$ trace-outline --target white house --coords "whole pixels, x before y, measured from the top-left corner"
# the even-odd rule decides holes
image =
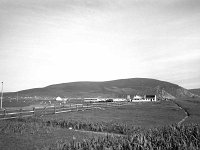
[[[137,95],[133,97],[133,101],[136,100],[142,100],[144,98],[138,95]]]
[[[133,97],[132,102],[146,102],[157,101],[156,95],[145,95],[144,97],[137,95]]]

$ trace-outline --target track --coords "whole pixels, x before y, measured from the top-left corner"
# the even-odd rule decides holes
[[[181,126],[182,123],[185,122],[185,121],[190,115],[188,111],[179,104],[177,102],[173,101],[172,101],[175,105],[179,107],[179,109],[183,110],[185,114],[185,116],[182,120],[178,122],[178,126]]]

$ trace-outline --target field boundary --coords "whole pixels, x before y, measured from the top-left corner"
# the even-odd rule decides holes
[[[22,108],[14,110],[5,109],[0,111],[0,120],[5,120],[19,118],[24,117],[37,116],[50,115],[63,113],[72,112],[83,111],[87,110],[96,109],[105,110],[106,108],[113,107],[117,107],[125,105],[128,105],[124,102],[114,102],[110,103],[99,103],[83,104],[73,104],[60,106],[56,106],[38,107],[33,107],[32,110],[23,110]]]

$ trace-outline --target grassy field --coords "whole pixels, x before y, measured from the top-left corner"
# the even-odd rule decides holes
[[[42,118],[36,118],[9,120],[0,122],[0,149],[18,149],[22,150],[31,149],[70,149],[81,147],[87,149],[91,149],[92,144],[96,149],[101,146],[99,149],[108,148],[114,148],[122,146],[121,149],[129,149],[125,146],[133,147],[136,143],[140,145],[138,149],[146,146],[147,149],[152,146],[157,147],[159,143],[162,143],[163,148],[181,145],[183,148],[188,149],[190,145],[193,148],[197,148],[200,137],[199,132],[199,126],[195,125],[183,127],[171,126],[171,124],[177,124],[185,115],[184,110],[181,109],[171,101],[162,101],[164,102],[148,103],[133,103],[119,107],[111,107],[102,109],[98,109],[74,112],[43,116]],[[190,116],[183,124],[195,123],[199,123],[200,108],[198,99],[194,99],[190,100],[186,99],[184,100],[176,100],[176,102],[189,112]],[[121,137],[111,136],[107,137],[106,134],[99,134],[99,132],[108,132],[126,135]],[[137,133],[127,129],[135,128],[136,127],[140,127]],[[74,129],[94,131],[98,131],[97,133],[93,132],[85,132],[73,130]],[[169,144],[174,141],[178,145]],[[73,126],[72,130],[68,129]],[[169,143],[165,144],[167,140]],[[127,135],[131,135],[128,138]],[[183,142],[179,139],[183,139]]]
[[[5,150],[20,150],[45,149],[43,148],[47,149],[51,148],[54,149],[58,149],[63,146],[61,145],[64,143],[74,140],[73,137],[76,137],[75,141],[77,142],[81,142],[85,139],[96,137],[96,135],[91,133],[91,134],[79,132],[72,130],[47,126],[46,126],[39,121],[34,122],[31,118],[31,122],[24,122],[24,120],[1,121],[0,126],[0,149]]]
[[[184,123],[186,124],[189,123],[200,123],[200,99],[198,98],[195,98],[191,99],[179,99],[174,102],[176,102],[187,111],[188,111],[189,115],[189,116]]]
[[[140,127],[151,128],[151,127],[167,125],[168,124],[172,124],[176,123],[183,118],[185,114],[184,114],[183,110],[181,110],[175,105],[171,102],[168,102],[164,101],[166,102],[148,103],[130,103],[130,105],[126,105],[119,107],[105,108],[105,110],[97,109],[96,109],[92,111],[88,111],[76,112],[59,114],[51,116],[45,116],[43,117],[47,120],[77,120],[84,121],[86,120],[90,122],[114,122],[126,124],[131,126]]]

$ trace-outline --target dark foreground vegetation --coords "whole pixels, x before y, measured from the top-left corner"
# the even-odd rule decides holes
[[[68,136],[73,136],[73,139],[64,141],[54,141],[55,144],[48,145],[48,143],[37,149],[49,149],[72,150],[78,149],[83,150],[102,150],[106,149],[113,150],[120,150],[122,149],[127,150],[131,149],[140,150],[168,149],[170,150],[183,149],[187,150],[189,149],[193,150],[200,149],[200,125],[196,124],[182,125],[183,126],[172,125],[163,127],[153,128],[154,129],[131,128],[123,124],[112,123],[108,123],[102,122],[98,123],[86,122],[88,121],[83,122],[72,120],[67,120],[57,121],[55,120],[47,121],[40,118],[28,118],[24,119],[18,119],[12,120],[2,121],[0,125],[0,135],[13,134],[17,134],[22,136],[31,135],[45,136],[52,133],[54,130],[61,129],[68,131],[70,127],[73,129],[69,131],[81,130],[94,131],[98,133],[105,133],[104,136],[98,136],[86,138],[78,139],[78,134],[69,134]],[[116,133],[114,134],[107,134],[109,133]],[[67,139],[67,134],[65,138]]]
[[[200,130],[200,126],[198,125],[186,125],[188,126],[183,126],[179,127],[175,126],[169,126],[161,128],[156,128],[151,130],[147,130],[139,133],[137,134],[133,134],[126,136],[114,137],[116,136],[110,136],[90,139],[83,142],[74,142],[74,141],[69,144],[64,144],[62,148],[67,150],[70,149],[114,149],[133,150],[131,149],[141,150],[145,149],[146,150],[151,150],[156,149],[161,150],[165,149],[172,150],[184,149],[187,150],[192,149],[190,150],[195,150],[200,148],[200,136],[199,132]]]

